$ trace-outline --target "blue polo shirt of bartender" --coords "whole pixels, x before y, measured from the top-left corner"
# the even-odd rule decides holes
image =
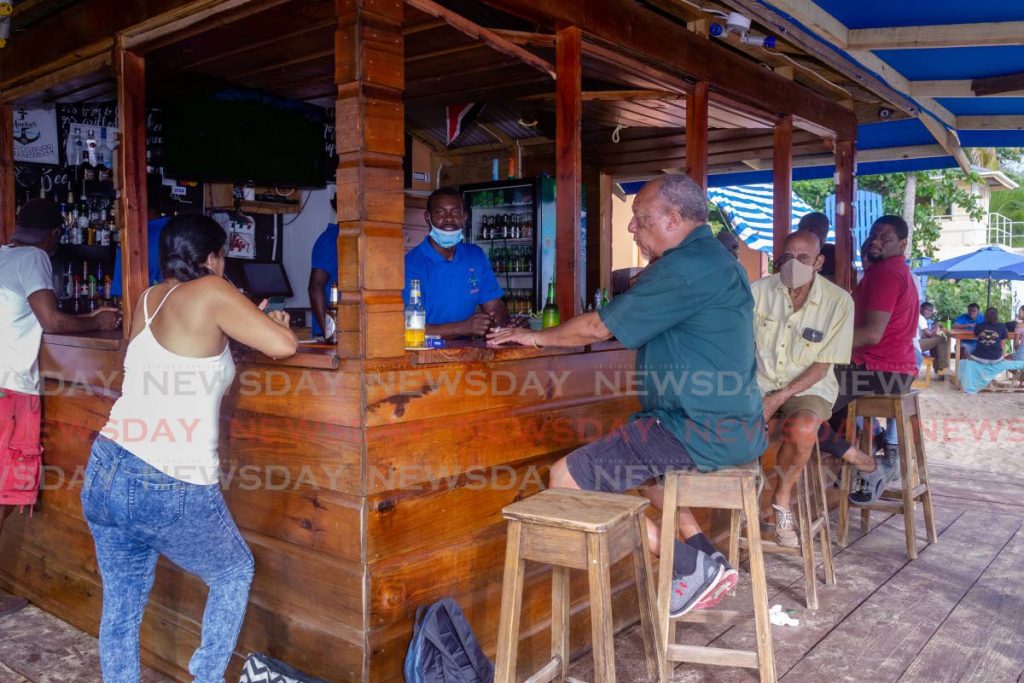
[[[436,325],[462,321],[474,314],[478,306],[502,297],[504,293],[497,281],[485,252],[478,245],[462,243],[456,246],[452,260],[445,259],[432,245],[428,236],[405,256],[405,286],[403,297],[407,305],[409,300],[410,283],[414,279],[420,280],[427,325]]]

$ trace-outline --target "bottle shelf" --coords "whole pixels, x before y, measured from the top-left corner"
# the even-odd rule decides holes
[[[473,210],[478,210],[495,209],[499,210],[506,209],[524,209],[533,207],[533,202],[528,203],[518,204],[485,205],[471,205]]]
[[[535,273],[532,271],[512,272],[498,271],[494,271],[496,276],[519,277],[532,277]]]
[[[502,238],[477,238],[476,243],[519,244],[532,244],[534,240],[533,238]]]

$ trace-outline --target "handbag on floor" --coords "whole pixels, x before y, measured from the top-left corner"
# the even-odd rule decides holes
[[[250,653],[245,662],[239,683],[328,683],[322,679],[309,676],[286,664],[261,653]]]

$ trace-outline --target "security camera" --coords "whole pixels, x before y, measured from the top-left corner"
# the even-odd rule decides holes
[[[879,118],[883,120],[888,120],[893,115],[893,110],[887,107],[881,107],[878,112]]]

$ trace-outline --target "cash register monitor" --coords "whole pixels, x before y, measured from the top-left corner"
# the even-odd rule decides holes
[[[293,297],[293,292],[286,272],[281,263],[270,263],[242,262],[241,267],[244,283],[244,289],[252,298]]]

